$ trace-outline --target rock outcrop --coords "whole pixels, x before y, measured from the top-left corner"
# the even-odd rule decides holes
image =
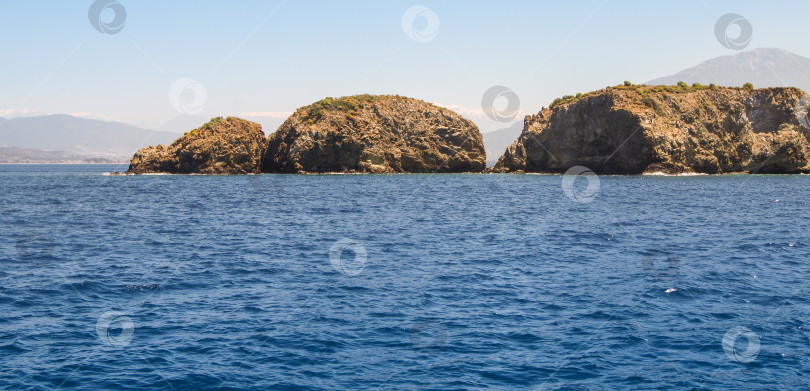
[[[266,146],[266,138],[259,124],[233,117],[222,118],[218,116],[199,128],[188,132],[168,146],[160,145],[147,147],[137,151],[132,158],[127,173],[135,174],[154,173],[193,174],[247,174],[260,172],[262,159]]]
[[[568,96],[557,100],[550,108],[525,118],[523,132],[501,157],[492,172],[536,172],[559,173],[577,165],[588,167],[598,174],[685,173],[805,173],[810,171],[810,134],[808,120],[809,97],[797,88],[728,88],[682,84],[676,87],[626,85],[604,89],[576,97]]]
[[[334,99],[328,98],[299,109],[282,124],[278,131],[270,135],[267,151],[264,157],[263,171],[282,173],[334,172],[383,173],[480,172],[485,168],[485,152],[481,134],[476,125],[448,109],[439,107],[419,100],[396,96],[359,95]]]

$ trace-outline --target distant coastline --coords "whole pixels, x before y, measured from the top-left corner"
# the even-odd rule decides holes
[[[84,153],[79,153],[64,151],[53,151],[29,148],[0,147],[0,164],[127,164],[129,160],[127,157],[110,154]]]

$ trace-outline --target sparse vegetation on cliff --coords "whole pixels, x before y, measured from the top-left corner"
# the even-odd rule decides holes
[[[699,83],[693,83],[691,86],[684,82],[680,82],[676,85],[672,86],[662,85],[655,85],[633,84],[626,80],[624,83],[619,85],[606,87],[605,89],[589,92],[584,94],[578,93],[575,95],[566,95],[560,98],[556,98],[548,107],[553,108],[563,105],[575,102],[582,98],[592,96],[603,93],[605,91],[615,90],[624,91],[629,90],[641,92],[642,96],[638,99],[651,107],[654,107],[648,98],[650,94],[669,93],[685,93],[704,90],[715,90],[724,89],[735,90],[744,89],[748,90],[753,89],[752,83],[747,83],[741,87],[720,87],[713,83],[706,85]]]
[[[266,139],[259,124],[233,117],[216,117],[200,127],[186,133],[168,146],[163,145],[151,146],[137,151],[131,159],[128,173],[136,174],[151,173],[199,174],[242,174],[259,173],[261,166],[261,161],[266,145]]]
[[[373,103],[379,96],[365,94],[352,96],[336,98],[328,97],[321,100],[310,105],[301,108],[298,110],[306,113],[302,118],[305,122],[314,123],[320,120],[326,111],[337,110],[347,112],[349,116],[353,116],[357,114],[357,110],[363,107],[367,104]]]
[[[557,98],[550,104],[549,108],[554,108],[558,106],[573,102],[582,97],[582,94],[579,94],[575,96],[573,95],[566,95],[561,98]]]
[[[327,98],[297,110],[269,139],[263,167],[264,172],[296,173],[301,172],[358,172],[381,173],[406,172],[476,172],[485,169],[485,152],[480,132],[475,124],[450,110],[416,99],[387,95],[383,96],[360,95],[340,98]]]
[[[543,109],[538,114],[526,117],[523,133],[501,158],[495,167],[494,171],[562,172],[574,165],[586,165],[597,173],[636,174],[650,171],[716,173],[742,172],[777,173],[810,172],[810,130],[803,119],[808,114],[796,111],[808,109],[800,103],[806,93],[794,88],[776,88],[754,89],[750,83],[740,87],[680,83],[676,86],[629,85],[625,84],[575,96],[568,95],[556,100],[549,109]]]

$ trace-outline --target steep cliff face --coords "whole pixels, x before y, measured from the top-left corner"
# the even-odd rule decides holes
[[[361,95],[336,99],[328,98],[299,109],[281,125],[278,131],[270,136],[263,167],[264,172],[298,173],[309,172],[419,173],[440,172],[476,172],[485,169],[485,152],[481,134],[476,125],[451,111],[419,100],[396,96]]]
[[[569,97],[525,119],[523,132],[501,157],[493,170],[497,172],[563,172],[575,165],[585,166],[599,174],[638,174],[646,172],[685,173],[719,173],[740,172],[773,173],[802,173],[810,171],[810,133],[807,120],[809,99],[805,93],[795,88],[744,89],[701,86],[685,87],[643,86],[619,86],[593,92],[578,98]]]
[[[219,118],[214,119],[197,129],[188,132],[168,146],[160,145],[147,147],[137,151],[132,158],[127,173],[135,174],[154,173],[195,174],[247,174],[260,172],[262,156],[266,147],[266,140],[259,124],[233,117]]]

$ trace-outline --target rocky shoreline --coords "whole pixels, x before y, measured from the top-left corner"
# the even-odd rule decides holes
[[[808,99],[805,93],[795,88],[724,88],[713,86],[643,86],[625,85],[597,91],[578,97],[569,97],[525,119],[523,132],[490,171],[495,172],[536,172],[561,173],[573,166],[584,166],[599,174],[629,175],[659,172],[669,174],[692,173],[716,174],[729,173],[779,173],[790,174],[810,172],[810,133],[807,121]]]
[[[525,118],[523,131],[492,168],[487,169],[482,135],[475,124],[450,110],[415,99],[388,95],[360,95],[335,99],[328,98],[300,108],[284,122],[277,131],[265,138],[259,124],[233,117],[218,118],[184,135],[170,145],[151,146],[137,151],[131,160],[127,174],[165,173],[219,175],[277,173],[562,173],[574,166],[585,166],[599,175],[760,173],[767,174],[794,174],[810,172],[810,133],[808,121],[809,96],[797,88],[735,88],[696,85],[660,86],[626,84],[556,100],[551,106]]]

